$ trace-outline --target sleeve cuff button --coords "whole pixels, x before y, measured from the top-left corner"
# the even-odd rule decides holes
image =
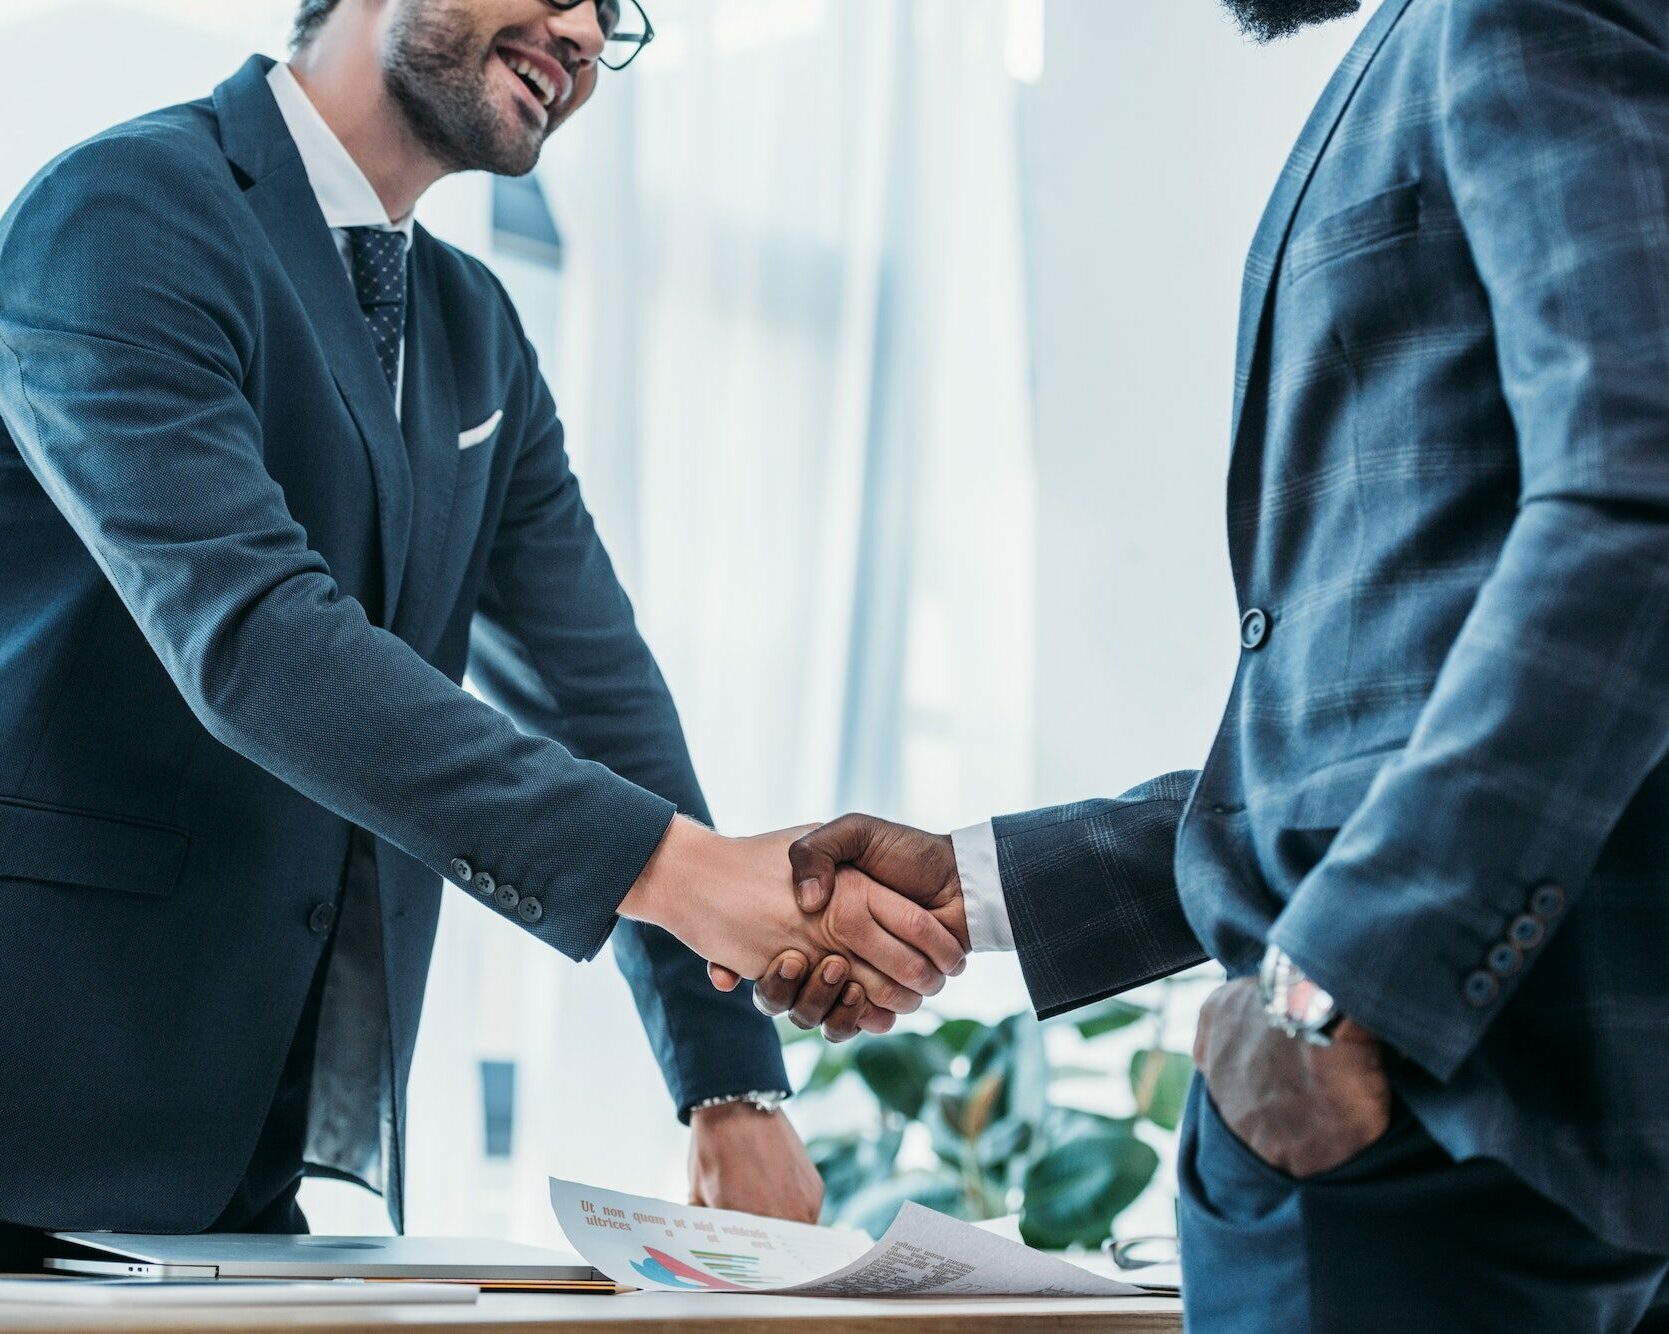
[[[1532,896],[1530,905],[1533,912],[1544,919],[1555,917],[1562,911],[1565,904],[1565,894],[1559,885],[1548,883],[1537,888]]]
[[[1518,948],[1526,950],[1533,949],[1541,943],[1545,935],[1545,927],[1540,917],[1524,914],[1513,919],[1508,931],[1508,940]]]
[[[1499,981],[1493,974],[1480,970],[1467,976],[1463,989],[1465,999],[1476,1008],[1486,1007],[1495,999],[1499,992]]]
[[[1505,978],[1517,972],[1522,963],[1522,954],[1507,943],[1498,943],[1491,950],[1488,956],[1489,969],[1498,977]]]

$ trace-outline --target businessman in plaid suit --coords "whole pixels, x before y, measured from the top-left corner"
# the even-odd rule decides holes
[[[1384,0],[1323,95],[1277,185],[1246,265],[1229,476],[1229,534],[1243,654],[1219,735],[1202,771],[1164,776],[1125,796],[1008,818],[943,839],[861,816],[835,822],[795,849],[804,907],[821,901],[834,862],[853,861],[914,896],[979,948],[1017,947],[1036,1008],[1047,1016],[1213,957],[1232,978],[1205,1008],[1178,1167],[1188,1318],[1197,1330],[1630,1330],[1646,1327],[1669,1264],[1669,513],[1669,7],[1660,0]],[[1356,7],[1352,3],[1235,4],[1261,35]],[[772,1004],[820,1021],[828,998],[770,983]]]

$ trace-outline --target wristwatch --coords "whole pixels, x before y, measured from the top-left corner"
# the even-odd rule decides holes
[[[1260,965],[1259,984],[1264,1009],[1271,1025],[1290,1037],[1299,1038],[1318,1046],[1332,1045],[1332,1032],[1343,1017],[1332,995],[1307,977],[1291,957],[1278,946],[1270,944]]]
[[[714,1096],[692,1104],[689,1110],[693,1112],[733,1103],[744,1102],[767,1114],[777,1112],[789,1095],[783,1090],[751,1090],[741,1093]]]

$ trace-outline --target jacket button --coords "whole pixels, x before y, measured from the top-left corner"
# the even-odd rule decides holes
[[[517,909],[521,896],[514,886],[508,884],[498,886],[495,897],[498,904],[507,911]]]
[[[1488,962],[1490,970],[1498,977],[1505,978],[1514,974],[1522,964],[1522,954],[1510,944],[1498,943],[1489,951]]]
[[[1563,909],[1565,902],[1564,892],[1560,886],[1550,883],[1541,886],[1534,891],[1530,903],[1533,912],[1546,920],[1558,915]]]
[[[1545,926],[1540,918],[1529,914],[1522,914],[1513,920],[1508,930],[1508,940],[1514,945],[1523,950],[1533,949],[1541,943],[1545,935]]]
[[[1468,1003],[1477,1008],[1483,1008],[1489,1005],[1499,993],[1499,981],[1492,973],[1480,970],[1468,975],[1463,986],[1463,993]]]
[[[521,919],[528,924],[534,924],[542,919],[542,906],[538,898],[533,896],[526,896],[521,899],[517,911]]]
[[[450,863],[450,869],[454,878],[460,883],[466,886],[472,881],[473,869],[468,861],[461,857],[452,859]]]
[[[496,880],[489,872],[479,871],[474,876],[471,883],[476,892],[483,896],[492,896],[497,888]]]
[[[1269,619],[1266,612],[1258,608],[1251,608],[1242,617],[1240,627],[1240,637],[1242,646],[1248,650],[1256,650],[1266,641],[1269,629]]]
[[[308,927],[313,933],[321,935],[327,934],[333,925],[337,910],[331,902],[320,902],[313,907],[308,919]]]

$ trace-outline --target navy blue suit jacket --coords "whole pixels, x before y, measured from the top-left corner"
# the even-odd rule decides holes
[[[344,268],[256,58],[206,100],[146,115],[70,150],[33,180],[0,225],[0,875],[0,1219],[42,1227],[195,1231],[216,1218],[248,1162],[322,947],[313,910],[336,894],[352,825],[376,834],[394,1091],[404,1091],[443,883],[458,858],[520,891],[516,909],[471,896],[572,959],[592,959],[612,933],[677,1105],[752,1087],[787,1087],[773,1030],[743,996],[714,992],[698,960],[664,933],[616,923],[616,909],[678,809],[707,816],[672,703],[582,501],[553,404],[507,296],[487,268],[416,229],[402,425]],[[528,709],[523,726],[459,688],[473,650],[484,675]],[[466,450],[458,437],[501,411],[497,432]]]
[[[999,859],[1034,997],[1056,1010],[1213,955],[1237,975],[1251,972],[1272,938],[1400,1054],[1396,1085],[1433,1136],[1455,1155],[1498,1158],[1616,1244],[1661,1253],[1669,1236],[1669,527],[1669,9],[1659,0],[1385,0],[1321,99],[1277,186],[1246,265],[1228,497],[1229,536],[1244,651],[1219,735],[1201,775],[1173,774],[1125,797],[998,821]]]

